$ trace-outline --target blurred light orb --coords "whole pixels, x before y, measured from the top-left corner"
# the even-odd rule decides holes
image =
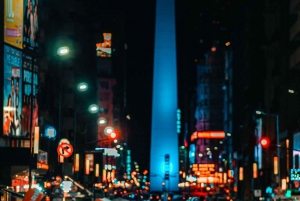
[[[114,128],[112,127],[107,127],[104,129],[104,133],[107,135],[113,132]]]
[[[89,88],[88,87],[87,83],[83,82],[79,83],[77,86],[77,90],[81,92],[85,91]]]
[[[98,120],[98,125],[103,126],[107,124],[107,119],[104,117],[100,117]]]
[[[68,54],[69,52],[69,48],[67,46],[63,46],[63,47],[58,48],[57,53],[59,56],[63,56]]]
[[[99,107],[95,104],[91,104],[93,105],[90,105],[88,110],[89,110],[90,113],[97,113],[99,111]]]

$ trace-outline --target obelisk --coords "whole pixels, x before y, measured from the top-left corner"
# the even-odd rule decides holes
[[[156,7],[155,31],[154,48],[154,61],[153,84],[152,114],[151,137],[150,168],[150,191],[177,191],[178,189],[179,176],[178,147],[178,136],[176,126],[176,111],[178,106],[177,87],[177,74],[176,51],[175,16],[175,0],[156,0]]]

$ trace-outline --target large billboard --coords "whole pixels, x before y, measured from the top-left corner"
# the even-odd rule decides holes
[[[10,136],[22,136],[21,129],[21,124],[22,102],[22,78],[22,52],[14,48],[4,45],[4,94],[3,109],[4,112],[3,117],[3,135]]]
[[[38,67],[36,64],[36,60],[30,56],[16,49],[6,45],[4,45],[4,78],[3,111],[4,111],[3,118],[3,136],[7,136],[16,139],[29,139],[30,135],[34,133],[34,129],[38,124],[38,108],[37,99],[38,77]],[[1,144],[0,146],[16,146],[11,144]]]
[[[22,49],[23,33],[23,0],[4,0],[4,41],[9,44],[15,47]]]
[[[33,50],[38,47],[38,43],[37,40],[39,32],[38,16],[39,10],[39,6],[38,0],[24,0],[24,4],[23,9],[24,7],[23,16],[23,49],[28,49]]]
[[[102,43],[96,43],[96,53],[97,57],[106,57],[110,58],[112,54],[111,49],[111,44],[112,34],[110,33],[103,33],[104,42]]]
[[[22,115],[24,118],[22,124],[24,127],[22,128],[23,132],[27,136],[29,136],[31,129],[31,134],[34,133],[34,128],[39,125],[38,124],[38,107],[37,96],[38,90],[37,92],[38,86],[38,68],[37,64],[36,59],[34,59],[29,55],[25,53],[23,53],[22,65],[23,83],[23,94],[22,98],[23,102]],[[30,120],[30,119],[32,120],[32,125]],[[32,116],[31,114],[32,111]]]

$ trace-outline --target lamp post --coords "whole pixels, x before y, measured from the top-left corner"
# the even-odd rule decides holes
[[[276,121],[276,146],[277,148],[276,155],[278,159],[278,179],[279,187],[281,182],[280,179],[280,144],[279,131],[280,133],[279,128],[279,115],[273,114],[263,113],[265,112],[260,111],[256,111],[256,114],[260,115],[267,116],[275,117]]]

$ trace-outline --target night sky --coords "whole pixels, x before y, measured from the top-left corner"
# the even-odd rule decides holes
[[[155,8],[155,0],[131,0],[126,3],[126,27],[125,36],[128,47],[126,60],[127,76],[127,104],[128,110],[131,116],[129,139],[129,146],[132,150],[132,160],[138,162],[141,170],[149,168],[150,158],[150,145],[151,123],[152,89],[153,60],[154,46]],[[227,23],[232,21],[229,13],[230,5],[230,1],[194,0],[176,0],[176,16],[177,58],[178,80],[178,93],[179,97],[178,102],[179,108],[183,108],[183,93],[189,90],[193,92],[196,80],[195,71],[196,61],[200,61],[204,58],[204,54],[208,51],[213,43],[217,41],[221,43],[228,40],[227,27],[232,26]]]

